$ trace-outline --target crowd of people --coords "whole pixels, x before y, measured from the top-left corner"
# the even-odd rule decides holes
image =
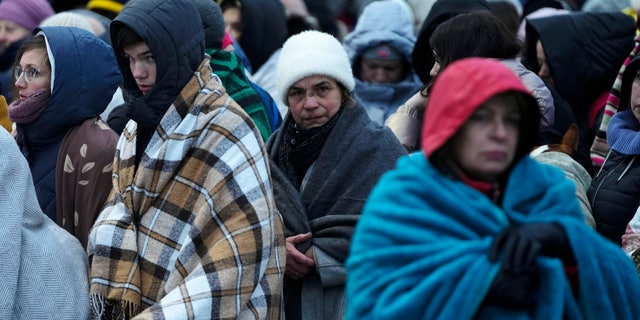
[[[0,319],[444,319],[632,319],[640,316],[640,248],[640,41],[637,1],[555,0],[93,0],[0,0],[0,172],[3,178],[0,214],[4,214],[0,291]]]

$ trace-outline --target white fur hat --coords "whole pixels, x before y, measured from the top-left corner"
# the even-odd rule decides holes
[[[313,30],[311,31],[305,31],[290,37],[283,45],[278,62],[276,72],[276,77],[277,89],[283,102],[288,105],[287,98],[287,93],[290,87],[296,82],[308,76],[315,75],[322,75],[331,77],[343,85],[350,92],[355,88],[355,82],[348,56],[342,45],[336,38],[329,34]]]

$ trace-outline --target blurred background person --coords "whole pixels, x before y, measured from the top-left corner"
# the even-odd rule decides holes
[[[428,92],[433,80],[430,74],[435,62],[433,51],[430,44],[430,38],[436,28],[442,23],[455,16],[460,14],[477,10],[491,10],[486,0],[436,0],[431,7],[425,20],[419,32],[414,46],[412,52],[412,65],[415,72],[421,80],[423,84],[422,88],[410,98],[400,105],[394,114],[389,116],[384,125],[388,125],[408,151],[414,151],[420,144],[419,140],[424,110],[428,96]]]
[[[281,47],[287,36],[286,15],[284,8],[280,0],[216,0],[223,13],[226,26],[226,31],[230,33],[231,37],[237,41],[249,60],[250,66],[244,66],[251,74],[258,72],[264,63],[270,58],[273,53]]]
[[[411,55],[415,42],[414,30],[412,26],[412,14],[406,6],[394,0],[374,1],[366,7],[359,18],[354,30],[345,37],[344,44],[354,71],[356,84],[354,91],[357,99],[361,101],[371,119],[381,125],[405,101],[421,88],[422,83],[412,68]]]
[[[571,114],[575,119],[580,133],[578,150],[573,157],[592,175],[596,173],[590,158],[590,148],[603,115],[607,97],[621,65],[633,47],[636,29],[634,19],[621,12],[570,12],[565,14],[559,14],[526,20],[525,31],[526,38],[524,43],[522,62],[528,69],[538,74],[552,91],[558,94],[554,101],[562,100],[570,106]],[[557,134],[561,137],[565,130],[559,129]]]

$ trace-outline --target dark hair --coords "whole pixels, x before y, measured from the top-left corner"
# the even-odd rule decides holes
[[[525,1],[523,5],[523,11],[522,16],[525,17],[534,12],[542,8],[546,8],[565,9],[565,8],[561,2],[557,0],[537,0],[535,1]]]
[[[231,8],[236,8],[240,9],[242,6],[242,4],[240,0],[217,0],[216,2],[220,7],[223,12],[228,9]]]
[[[296,13],[292,13],[287,16],[286,25],[287,25],[288,37],[292,36],[307,30],[315,30],[322,31],[317,18],[309,14],[305,15]]]
[[[489,3],[490,6],[495,15],[503,22],[508,29],[517,34],[521,21],[519,14],[515,6],[506,0],[499,1],[493,1]]]
[[[503,97],[512,99],[517,106],[520,114],[519,133],[519,138],[514,159],[511,165],[506,171],[503,180],[507,178],[511,168],[535,146],[538,145],[539,127],[540,116],[536,100],[531,96],[520,92],[508,91],[497,94],[491,97]],[[457,131],[442,146],[433,152],[429,159],[432,165],[442,173],[448,176],[456,176],[455,170],[452,170],[451,166],[454,161],[453,148],[454,141],[458,138],[460,130],[464,124],[457,129]],[[498,181],[501,183],[507,182],[505,181]]]
[[[115,36],[114,51],[119,54],[122,54],[124,48],[138,43],[145,42],[134,30],[125,24],[120,24],[120,25]]]
[[[522,46],[517,38],[516,33],[508,29],[493,13],[486,11],[474,11],[458,15],[442,23],[436,28],[430,39],[430,46],[438,57],[436,61],[440,63],[440,70],[444,69],[449,63],[468,57],[480,57],[500,59],[516,58]]]
[[[438,25],[460,14],[479,10],[490,11],[491,9],[486,0],[436,0],[424,21],[416,39],[411,56],[412,58],[412,65],[416,74],[420,77],[421,81],[426,84],[432,80],[429,73],[434,63],[432,51],[429,41],[431,36]]]
[[[38,35],[34,35],[30,37],[22,44],[17,53],[14,61],[12,71],[19,65],[21,59],[25,52],[33,50],[39,49],[44,51],[43,59],[47,66],[51,69],[51,66],[47,52],[46,42],[44,36]],[[15,79],[13,72],[11,72],[12,86],[13,93],[13,97],[17,97],[18,95],[16,91],[15,82],[18,79]]]

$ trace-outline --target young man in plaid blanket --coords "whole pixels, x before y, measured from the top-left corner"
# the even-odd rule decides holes
[[[131,118],[118,141],[113,170],[114,188],[110,199],[98,218],[89,236],[90,286],[95,318],[206,319],[234,318],[277,319],[281,317],[281,296],[285,257],[282,223],[274,203],[266,151],[258,130],[250,118],[228,95],[217,77],[212,74],[205,48],[204,33],[197,9],[189,0],[134,0],[129,2],[111,24],[111,38],[123,77],[123,89]]]

